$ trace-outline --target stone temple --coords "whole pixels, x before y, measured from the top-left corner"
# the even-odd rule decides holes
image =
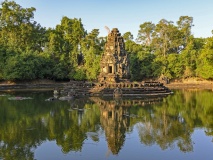
[[[130,66],[128,54],[125,50],[125,44],[123,38],[116,27],[108,34],[106,45],[105,43],[105,49],[103,54],[101,58],[100,65],[101,69],[98,78],[98,82],[92,82],[70,81],[66,86],[62,88],[63,92],[68,94],[65,98],[70,98],[69,96],[71,92],[75,97],[88,96],[94,97],[99,96],[104,97],[108,97],[110,96],[114,98],[127,97],[140,98],[143,96],[164,96],[172,93],[173,92],[166,87],[162,83],[154,81],[147,81],[135,82],[137,81],[132,82],[129,80],[130,76]]]
[[[100,64],[101,70],[98,79],[100,83],[107,82],[111,82],[115,83],[116,82],[121,82],[125,80],[130,78],[129,60],[127,52],[125,50],[125,46],[123,38],[119,32],[120,31],[116,28],[113,28],[111,32],[108,35],[107,41],[105,45],[105,50],[102,56],[102,58]]]

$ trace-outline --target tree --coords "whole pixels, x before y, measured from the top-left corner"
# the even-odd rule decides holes
[[[167,58],[168,63],[166,69],[165,73],[164,75],[170,79],[177,78],[181,78],[183,74],[183,66],[181,62],[178,54],[169,54]]]
[[[198,56],[197,65],[197,75],[205,79],[213,79],[213,62],[212,64],[213,60],[213,37],[209,38],[207,38],[206,42],[203,49],[201,51],[200,55]]]
[[[190,39],[191,33],[191,29],[193,25],[194,27],[193,22],[193,17],[185,16],[181,16],[177,22],[178,27],[181,32],[182,32],[184,36],[183,37],[183,45],[185,48]]]
[[[46,46],[45,51],[52,56],[52,58],[56,59],[60,59],[61,54],[66,54],[66,49],[67,51],[67,55],[69,51],[68,48],[69,48],[68,43],[64,42],[63,38],[60,32],[56,31],[57,30],[48,29],[47,33],[48,37],[48,42]],[[65,50],[65,51],[63,50],[64,48]],[[65,46],[67,47],[64,47]]]
[[[133,41],[128,40],[128,41],[125,42],[125,46],[126,50],[129,54],[130,56],[130,68],[131,80],[137,80],[135,81],[141,80],[147,78],[153,78],[153,73],[154,71],[152,69],[152,64],[155,57],[155,55],[151,53],[150,47],[146,47],[136,43]]]
[[[55,78],[55,76],[61,79],[71,78],[72,79],[76,72],[79,71],[78,66],[80,62],[78,61],[81,57],[81,42],[85,36],[86,33],[84,29],[82,24],[81,19],[71,19],[66,16],[62,18],[61,23],[57,25],[55,29],[48,29],[47,33],[48,41],[45,50],[46,53],[49,54],[51,58],[53,58],[55,62],[57,67],[55,67],[54,76]]]
[[[152,33],[154,32],[155,28],[155,24],[154,24],[151,22],[146,22],[142,24],[141,23],[140,28],[138,32],[138,35],[137,40],[143,44],[143,45],[148,46],[151,44],[152,40]]]
[[[5,46],[9,47],[16,50],[26,51],[28,49],[38,51],[42,51],[43,44],[45,40],[44,36],[45,30],[45,28],[43,28],[33,20],[34,16],[34,13],[36,9],[34,7],[28,8],[23,8],[19,5],[13,1],[10,1],[6,0],[1,3],[0,14],[0,43]]]
[[[191,37],[189,42],[188,42],[186,47],[181,51],[180,56],[180,60],[184,68],[184,73],[182,77],[185,78],[191,77],[195,77],[196,76],[197,62],[198,57],[199,53],[203,47],[204,43],[204,39],[202,38],[193,38]]]
[[[99,33],[99,30],[97,29],[93,29],[85,38],[82,42],[82,52],[84,59],[84,68],[86,72],[86,76],[88,80],[92,80],[96,79],[98,74],[99,74],[100,66],[100,62],[101,54],[103,51],[100,40],[98,37]]]
[[[125,41],[132,40],[133,40],[133,36],[131,32],[127,32],[123,34],[123,38]]]
[[[172,21],[168,21],[164,19],[162,19],[156,26],[155,30],[153,34],[153,38],[152,45],[154,48],[156,54],[163,55],[164,57],[168,54],[173,53],[179,53],[179,50],[182,45],[182,35],[181,33],[176,26],[174,26]]]
[[[37,55],[33,52],[27,52],[29,53],[21,54],[17,54],[14,56],[10,57],[6,60],[5,65],[3,71],[3,79],[8,80],[26,80],[41,79],[45,78],[48,79],[52,78],[53,67],[54,65],[51,59],[47,58],[37,54]]]

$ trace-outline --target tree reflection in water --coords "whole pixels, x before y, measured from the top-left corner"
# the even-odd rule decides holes
[[[167,97],[158,98],[124,99],[106,99],[98,97],[93,97],[89,99],[77,99],[70,101],[60,101],[48,102],[44,100],[49,96],[49,93],[17,93],[15,94],[34,98],[29,100],[19,101],[12,101],[8,100],[8,96],[0,96],[0,158],[7,159],[34,159],[34,150],[46,141],[56,141],[57,145],[61,147],[64,154],[74,151],[81,152],[89,137],[95,143],[99,142],[101,135],[107,138],[108,148],[112,154],[119,154],[120,150],[124,147],[127,133],[131,133],[136,126],[141,143],[147,146],[158,145],[163,150],[170,148],[178,147],[181,152],[189,152],[193,151],[193,142],[191,136],[196,128],[204,128],[206,136],[213,136],[213,101],[212,97],[213,93],[210,91],[180,91],[176,90],[174,94]]]

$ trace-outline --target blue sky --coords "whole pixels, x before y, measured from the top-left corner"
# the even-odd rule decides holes
[[[180,16],[189,16],[193,17],[195,26],[191,29],[195,37],[203,37],[203,38],[212,36],[213,24],[213,0],[15,0],[16,3],[20,4],[23,8],[30,7],[36,7],[35,17],[35,21],[39,23],[44,27],[50,27],[54,28],[58,24],[64,15],[70,18],[81,18],[85,29],[89,32],[93,29],[99,29],[100,33],[100,36],[106,36],[107,32],[103,26],[107,26],[111,29],[114,28],[118,28],[122,35],[129,30],[134,36],[136,39],[139,28],[139,25],[145,22],[150,21],[156,24],[162,19],[173,21],[175,25]]]

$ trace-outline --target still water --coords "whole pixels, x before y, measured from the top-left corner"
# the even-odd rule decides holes
[[[150,98],[120,99],[109,99],[98,97],[94,97],[87,99],[76,99],[69,101],[44,101],[48,98],[52,96],[52,92],[22,92],[0,93],[0,160],[72,160],[84,160],[88,159],[95,160],[130,160],[169,160],[173,159],[178,160],[213,160],[213,91],[201,90],[175,90],[173,94],[166,97]]]

